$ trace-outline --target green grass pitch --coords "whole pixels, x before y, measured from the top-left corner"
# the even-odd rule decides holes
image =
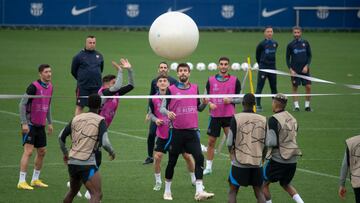
[[[62,122],[67,122],[73,117],[75,106],[75,82],[70,73],[71,58],[83,47],[85,37],[89,34],[97,35],[97,49],[104,55],[105,61],[104,74],[116,72],[111,66],[111,60],[117,60],[121,57],[127,57],[134,67],[136,86],[131,95],[149,94],[150,80],[156,76],[157,64],[164,59],[155,55],[149,46],[147,32],[97,31],[72,31],[0,30],[0,94],[23,94],[27,86],[38,77],[37,66],[41,63],[50,63],[53,69],[54,98],[52,103],[53,117],[56,121],[54,134],[48,137],[48,149],[41,175],[42,179],[49,184],[49,188],[30,191],[21,191],[16,188],[19,171],[19,163],[22,152],[18,107],[19,100],[0,100],[0,181],[0,202],[61,202],[67,190],[66,183],[68,179],[67,169],[62,162],[62,157],[57,140],[57,135],[64,126]],[[313,93],[343,93],[347,95],[336,96],[313,97],[311,104],[315,112],[302,112],[293,113],[299,124],[299,143],[304,154],[298,163],[298,168],[293,183],[305,202],[355,202],[352,190],[347,181],[348,196],[346,201],[340,201],[337,195],[339,170],[344,151],[344,139],[360,133],[360,96],[348,94],[360,92],[340,85],[313,83]],[[133,100],[121,100],[117,114],[110,129],[110,139],[117,153],[116,161],[111,162],[104,156],[101,170],[103,194],[103,202],[163,202],[162,197],[163,191],[155,193],[152,189],[154,183],[153,168],[149,166],[143,166],[142,162],[146,156],[146,142],[148,123],[144,122],[147,100]],[[360,84],[360,73],[359,69],[360,59],[360,33],[305,32],[303,36],[312,45],[313,57],[311,68],[312,76],[336,82],[340,84]],[[247,55],[254,59],[256,44],[264,38],[261,32],[200,32],[199,46],[192,56],[181,62],[203,63],[216,62],[220,56],[227,56],[234,62],[245,62]],[[214,162],[213,174],[204,178],[206,190],[214,192],[216,197],[208,202],[226,202],[228,188],[227,177],[231,163],[225,155],[217,155]],[[193,202],[194,189],[191,183],[184,162],[181,158],[176,168],[172,188],[174,202]],[[277,66],[279,70],[288,71],[285,65],[286,44],[293,38],[290,32],[274,33],[274,39],[278,41]],[[207,77],[215,73],[209,71],[199,72],[195,70],[191,73],[190,82],[198,83],[201,90],[205,87]],[[291,198],[280,188],[278,184],[273,184],[271,188],[274,202],[292,202]],[[200,116],[201,140],[203,144],[207,143],[206,128],[209,114],[205,110]],[[255,202],[254,196],[251,188],[241,188],[237,199],[242,202]],[[291,93],[290,78],[278,75],[278,90],[284,93]],[[271,116],[271,104],[268,98],[263,100],[264,115]],[[31,178],[33,167],[32,163],[28,170],[27,181]],[[245,72],[230,72],[238,76],[241,81]],[[162,164],[162,177],[167,161],[166,155]],[[270,93],[267,82],[263,93]],[[75,198],[75,202],[86,202],[85,199]],[[302,110],[304,105],[304,98],[300,98]],[[249,92],[249,84],[247,83],[245,92]],[[256,72],[253,83],[256,87]],[[299,92],[305,93],[302,87]],[[237,112],[242,111],[240,105]],[[172,71],[171,76],[177,76]]]

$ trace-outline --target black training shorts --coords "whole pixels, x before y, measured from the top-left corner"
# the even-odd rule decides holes
[[[35,148],[39,148],[46,147],[47,143],[46,135],[45,130],[45,126],[39,126],[29,125],[29,133],[25,134],[23,134],[23,139],[22,141],[23,145],[28,144],[34,145]]]

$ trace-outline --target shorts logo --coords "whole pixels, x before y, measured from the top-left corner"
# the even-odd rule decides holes
[[[137,17],[138,16],[140,11],[139,10],[139,4],[127,4],[127,8],[126,13],[128,17],[133,18]]]
[[[234,5],[222,5],[222,9],[221,11],[222,17],[226,19],[230,19],[233,18],[233,17],[235,13]]]
[[[42,15],[43,13],[43,3],[31,3],[31,6],[30,11],[31,15],[32,15],[37,17]]]

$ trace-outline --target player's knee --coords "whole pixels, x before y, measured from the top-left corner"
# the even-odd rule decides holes
[[[31,157],[33,152],[33,150],[27,149],[25,149],[23,154],[28,157]]]
[[[37,153],[39,154],[37,155],[42,157],[45,156],[47,150],[45,149],[47,148],[40,148],[42,149],[38,149]]]
[[[280,181],[280,185],[283,189],[287,190],[290,186],[290,184],[286,183],[281,183]]]
[[[160,161],[162,158],[162,154],[160,153],[154,153],[154,158],[156,161]]]
[[[186,161],[191,161],[192,159],[192,155],[187,153],[183,153],[182,155]]]
[[[215,147],[216,140],[217,139],[212,137],[212,136],[209,136],[208,145],[208,147],[213,148]]]
[[[215,141],[211,141],[209,140],[208,144],[208,148],[214,148],[215,146]]]

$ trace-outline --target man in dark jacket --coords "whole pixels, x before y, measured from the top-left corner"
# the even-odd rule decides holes
[[[271,69],[276,70],[276,52],[278,45],[278,43],[272,38],[273,36],[273,29],[271,26],[267,26],[264,30],[264,35],[265,39],[259,43],[256,49],[256,59],[260,69]],[[268,78],[270,86],[271,91],[272,95],[277,93],[277,81],[276,74],[268,73],[259,71],[258,74],[257,83],[256,94],[261,94],[267,78]],[[257,97],[256,100],[256,108],[258,112],[262,111],[261,101],[261,97]]]
[[[293,75],[297,74],[305,76],[310,76],[310,66],[312,55],[310,45],[307,40],[302,39],[302,29],[297,26],[293,28],[293,32],[294,40],[289,43],[287,47],[286,54],[286,62],[291,74]],[[312,81],[297,77],[291,77],[292,87],[292,93],[297,95],[298,86],[300,85],[305,86],[305,90],[306,94],[311,94],[311,82]],[[310,104],[310,96],[305,96],[305,111],[312,111]],[[294,95],[294,111],[300,111],[299,102],[299,97]]]
[[[84,106],[87,106],[88,104],[87,98],[80,98],[80,96],[89,96],[90,94],[97,93],[100,88],[102,84],[102,80],[101,73],[103,72],[104,62],[102,54],[95,50],[96,46],[96,40],[95,36],[88,36],[86,39],[85,48],[78,53],[73,59],[71,68],[71,72],[73,76],[77,81],[76,96],[77,101],[76,102],[76,106],[75,115],[82,113]]]

